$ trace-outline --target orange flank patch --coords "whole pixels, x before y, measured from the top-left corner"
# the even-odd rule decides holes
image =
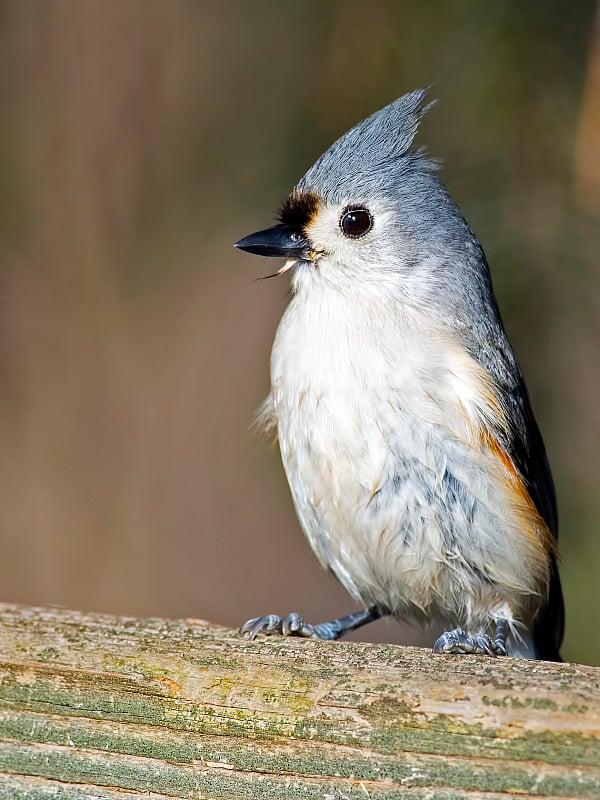
[[[515,466],[511,458],[495,436],[488,428],[480,427],[480,436],[482,444],[498,458],[502,465],[508,484],[507,488],[514,498],[513,507],[521,521],[523,530],[539,547],[540,555],[548,556],[557,554],[557,545],[556,540],[534,503],[521,475]]]

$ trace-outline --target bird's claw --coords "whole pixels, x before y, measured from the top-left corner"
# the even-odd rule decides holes
[[[281,617],[275,614],[271,614],[250,619],[241,626],[240,631],[241,634],[247,634],[251,640],[255,639],[258,634],[290,636],[298,636],[304,638],[320,638],[317,631],[317,627],[307,623],[297,612],[291,612],[286,617]]]
[[[433,653],[438,654],[462,654],[487,655],[493,657],[508,655],[504,643],[500,640],[494,640],[489,635],[482,633],[470,637],[464,630],[458,628],[451,631],[447,631],[440,636],[435,643],[433,649]]]

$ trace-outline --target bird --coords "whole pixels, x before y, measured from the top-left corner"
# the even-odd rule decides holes
[[[282,206],[277,224],[242,238],[234,246],[253,255],[286,259],[276,274],[291,273],[291,297],[278,326],[271,354],[271,390],[258,415],[263,425],[274,430],[299,523],[320,563],[338,579],[361,609],[332,620],[312,625],[297,612],[252,617],[239,630],[252,638],[262,633],[332,640],[386,615],[438,628],[433,653],[505,656],[560,661],[564,608],[558,568],[556,499],[549,463],[520,367],[503,326],[482,246],[439,176],[440,163],[414,142],[421,119],[434,105],[421,88],[400,97],[345,132],[311,165]]]

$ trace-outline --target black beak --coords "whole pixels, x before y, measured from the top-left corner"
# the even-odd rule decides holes
[[[289,259],[309,260],[310,245],[307,239],[295,229],[285,224],[279,224],[268,229],[251,234],[235,243],[235,247],[253,254],[272,257],[282,257]]]

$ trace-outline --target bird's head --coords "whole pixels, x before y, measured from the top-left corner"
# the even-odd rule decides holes
[[[457,207],[437,177],[437,165],[422,148],[415,148],[414,142],[420,119],[432,104],[425,105],[425,91],[418,90],[401,97],[361,122],[338,139],[316,162],[298,183],[280,210],[280,224],[247,236],[236,243],[236,247],[254,254],[286,258],[286,262],[279,272],[295,267],[295,286],[301,286],[304,281],[322,280],[354,293],[367,290],[384,291],[391,286],[406,297],[425,300],[433,284],[440,284],[440,264],[460,252],[471,238],[478,245]]]

